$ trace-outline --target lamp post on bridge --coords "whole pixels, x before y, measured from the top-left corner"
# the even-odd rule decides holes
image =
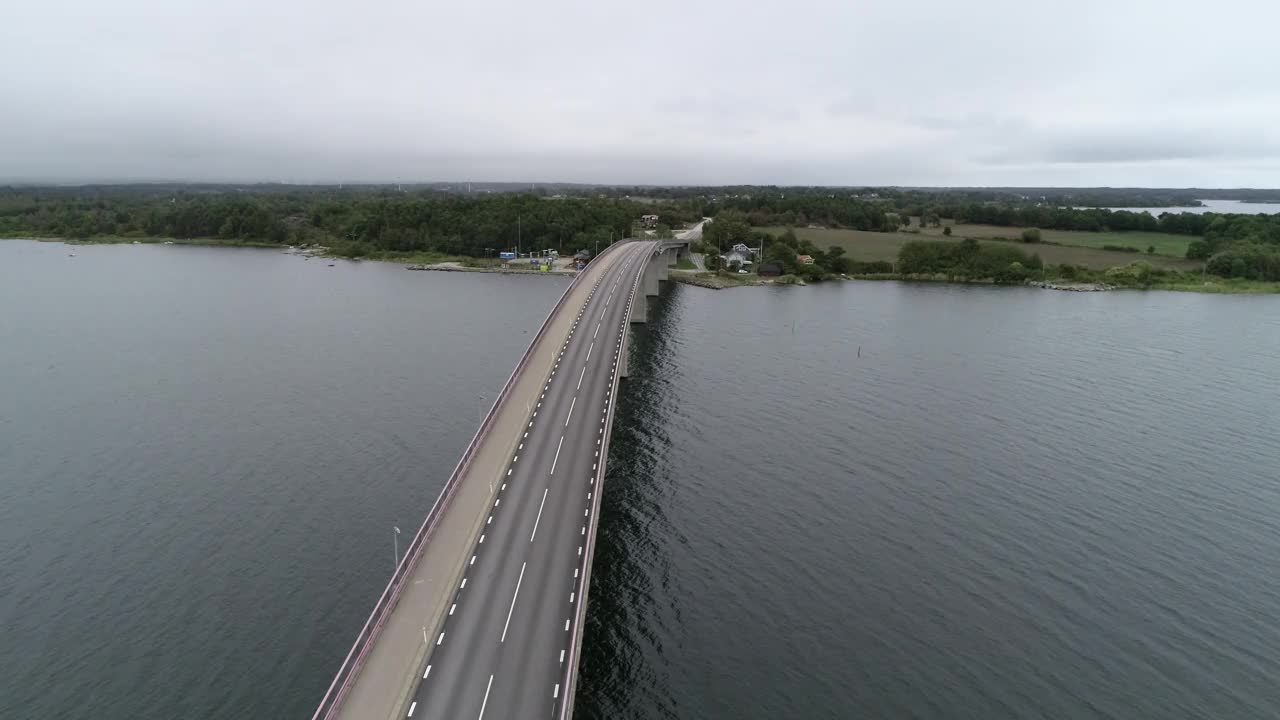
[[[394,533],[393,535],[394,551],[395,563],[393,567],[393,575],[399,564],[398,549],[398,536],[401,532],[398,526],[393,526]]]

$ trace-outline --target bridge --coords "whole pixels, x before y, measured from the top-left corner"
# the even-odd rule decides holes
[[[628,240],[611,245],[580,272],[553,308],[512,373],[406,550],[313,716],[313,720],[369,720],[545,717],[565,720],[571,716],[603,482],[619,379],[626,376],[630,325],[646,321],[646,297],[656,296],[669,268],[700,233],[700,225],[676,240]]]

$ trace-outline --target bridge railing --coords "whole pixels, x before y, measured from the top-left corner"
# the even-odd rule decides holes
[[[549,313],[489,410],[460,460],[417,532],[406,547],[404,555],[357,637],[312,717],[312,720],[330,720],[341,706],[379,633],[395,607],[406,578],[418,560],[424,545],[455,492],[478,449],[492,425],[499,409],[524,371],[534,350],[545,334],[552,321],[585,274],[586,269],[577,275]],[[597,260],[619,244],[614,244],[593,260]]]

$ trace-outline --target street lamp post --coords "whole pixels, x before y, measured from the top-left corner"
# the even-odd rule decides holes
[[[393,567],[393,571],[398,568],[399,563],[398,550],[398,536],[401,532],[398,526],[393,526],[394,533],[393,535],[394,551],[395,563]]]

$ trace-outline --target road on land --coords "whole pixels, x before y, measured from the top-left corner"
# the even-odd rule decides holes
[[[616,250],[622,254],[596,283],[578,315],[505,472],[481,536],[473,549],[438,637],[426,638],[433,646],[406,711],[409,718],[461,719],[554,717],[565,700],[565,663],[572,661],[570,624],[586,591],[584,562],[591,515],[598,506],[596,477],[609,406],[635,277],[652,254],[654,243],[640,242]]]

